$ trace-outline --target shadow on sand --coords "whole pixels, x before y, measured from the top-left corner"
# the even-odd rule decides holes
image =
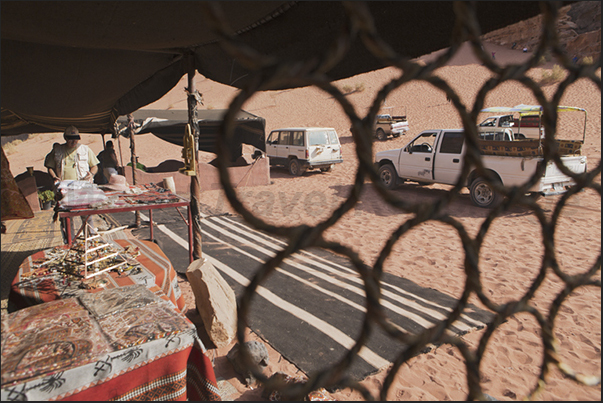
[[[392,191],[395,196],[409,203],[418,204],[433,203],[447,195],[449,190],[445,189],[441,189],[431,186],[421,186],[415,183],[410,182],[402,185]],[[359,202],[355,205],[354,209],[379,216],[389,216],[402,213],[401,211],[390,205],[385,202],[372,184],[368,183],[365,185]],[[476,218],[486,218],[492,209],[476,207],[472,202],[468,193],[466,191],[460,193],[452,203],[444,209],[445,213],[453,217]],[[508,210],[501,214],[501,216],[520,216],[532,214],[532,211],[525,207],[515,205]],[[352,185],[345,185],[343,186],[330,186],[336,191],[336,195],[343,198],[348,198]]]

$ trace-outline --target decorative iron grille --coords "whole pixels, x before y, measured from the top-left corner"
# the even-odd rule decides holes
[[[538,380],[527,397],[532,398],[544,387],[547,374],[551,366],[557,366],[564,374],[578,382],[590,385],[600,385],[600,377],[577,373],[559,359],[553,332],[557,315],[564,300],[577,288],[588,286],[601,287],[600,280],[595,278],[601,267],[600,249],[594,264],[584,273],[569,275],[561,270],[555,256],[555,230],[561,212],[569,199],[578,192],[589,188],[601,195],[601,185],[594,180],[601,172],[601,162],[585,174],[575,174],[564,166],[555,145],[557,122],[557,106],[566,89],[578,79],[587,78],[601,90],[601,80],[596,74],[600,60],[590,65],[576,65],[566,55],[559,42],[555,25],[559,4],[551,2],[541,2],[543,20],[541,41],[530,59],[525,64],[500,66],[483,50],[474,2],[454,2],[455,24],[449,49],[435,60],[423,65],[400,55],[381,39],[366,4],[361,2],[343,2],[348,20],[346,31],[333,39],[331,47],[316,66],[315,61],[299,62],[279,60],[273,55],[261,55],[229,33],[226,19],[221,15],[218,3],[208,2],[206,6],[209,23],[220,37],[223,48],[234,58],[254,72],[253,80],[232,100],[218,137],[218,165],[221,183],[229,202],[242,217],[256,228],[288,239],[288,245],[258,269],[240,300],[237,337],[240,344],[244,342],[250,303],[257,289],[287,257],[296,252],[313,246],[323,248],[345,256],[352,262],[365,284],[367,307],[362,329],[354,345],[341,360],[325,370],[311,375],[306,383],[283,386],[253,369],[254,376],[268,388],[280,390],[283,396],[297,399],[321,387],[349,387],[359,391],[366,399],[376,399],[359,383],[347,378],[343,374],[366,341],[372,327],[379,326],[391,337],[392,343],[399,342],[408,346],[393,362],[378,398],[384,400],[400,366],[431,343],[454,345],[465,359],[469,399],[485,399],[480,384],[480,363],[491,335],[510,316],[520,313],[530,314],[539,323],[544,350]],[[327,219],[313,226],[303,225],[287,227],[270,225],[254,215],[238,198],[227,171],[228,146],[237,112],[255,92],[278,88],[285,84],[292,86],[317,86],[337,100],[351,121],[353,138],[359,163],[351,193]],[[403,200],[382,185],[373,163],[373,137],[371,125],[387,95],[400,86],[414,80],[424,81],[443,91],[455,107],[463,123],[467,147],[462,173],[456,185],[435,201],[414,203]],[[389,322],[380,303],[381,288],[380,283],[384,263],[394,244],[413,228],[430,220],[448,225],[457,232],[464,249],[465,288],[456,306],[446,319],[415,335],[400,330]],[[543,142],[545,163],[552,160],[563,173],[573,178],[576,184],[558,200],[550,220],[535,200],[526,196],[526,192],[542,176],[545,164],[541,165],[528,182],[521,186],[509,188],[499,185],[484,167],[477,143],[476,119],[490,90],[509,80],[516,80],[529,89],[543,108],[543,124],[546,134]],[[494,219],[515,205],[522,205],[534,214],[541,226],[544,252],[539,273],[521,299],[502,304],[495,303],[486,295],[480,281],[479,253],[486,235]],[[373,183],[384,201],[403,212],[413,215],[391,234],[374,265],[368,266],[353,249],[323,238],[323,233],[356,205],[367,178]],[[348,100],[323,74],[338,62],[357,37],[374,56],[400,70],[401,75],[384,85],[375,98],[366,117],[358,116]],[[473,166],[505,197],[503,202],[490,211],[475,237],[471,237],[461,222],[445,212],[445,208],[459,195]],[[470,42],[473,52],[493,75],[479,90],[472,108],[467,110],[451,86],[444,80],[434,75],[435,70],[447,64],[466,40]],[[472,293],[495,315],[481,338],[477,350],[473,352],[462,339],[448,335],[445,331],[464,311]],[[554,56],[568,73],[549,102],[538,84],[525,73],[537,65],[547,51]],[[529,302],[551,271],[565,283],[564,290],[557,295],[547,316]]]

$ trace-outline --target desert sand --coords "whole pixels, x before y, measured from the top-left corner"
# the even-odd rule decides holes
[[[315,224],[327,218],[349,194],[358,165],[348,119],[334,99],[316,87],[257,93],[242,108],[266,119],[266,131],[287,126],[328,126],[337,129],[342,144],[344,163],[337,165],[331,173],[309,172],[301,177],[291,177],[283,168],[272,168],[270,186],[238,188],[237,192],[247,207],[265,221],[278,225]],[[481,282],[487,297],[499,304],[519,299],[529,288],[540,268],[543,252],[541,227],[532,211],[516,206],[494,221],[485,239],[480,256]],[[386,271],[458,298],[464,290],[463,251],[458,233],[449,226],[429,220],[413,229],[396,243],[385,265]],[[537,383],[543,350],[538,323],[528,313],[514,316],[497,328],[488,344],[481,366],[483,391],[498,400],[515,400],[525,397]],[[559,344],[559,358],[579,373],[601,376],[601,293],[599,287],[583,287],[574,291],[563,304],[555,323],[554,334]],[[401,367],[387,397],[396,400],[460,400],[466,398],[468,391],[464,361],[458,350],[450,345],[442,345],[413,358]],[[584,273],[600,258],[601,232],[601,196],[590,188],[572,197],[561,214],[555,235],[555,252],[562,271],[571,274]],[[372,265],[392,232],[412,216],[386,204],[367,181],[359,203],[326,232],[325,237],[354,249],[367,264]],[[460,119],[444,93],[425,82],[410,82],[392,92],[383,107],[406,112],[411,130],[399,138],[375,143],[375,152],[400,147],[424,129],[461,127]],[[583,79],[568,87],[559,104],[585,108],[588,112],[584,153],[588,158],[590,170],[601,163],[601,92],[594,83]],[[491,74],[466,47],[435,73],[451,85],[467,108],[471,109],[476,93]],[[394,68],[385,68],[336,82],[336,87],[363,88],[346,96],[362,117],[381,87],[400,73]],[[61,133],[38,135],[16,146],[8,156],[13,176],[25,172],[27,165],[43,171],[43,159],[55,141],[61,141]],[[602,388],[583,386],[566,377],[556,368],[552,367],[539,400],[600,400]],[[225,359],[232,345],[206,353],[214,362],[216,375],[235,386],[230,400],[261,400],[261,389],[244,386]],[[136,152],[143,164],[152,167],[167,159],[181,159],[181,149],[147,133],[136,138]],[[445,211],[465,226],[470,236],[475,237],[489,210],[473,207],[466,189]],[[485,107],[537,103],[533,93],[516,81],[500,85],[487,96]],[[204,99],[203,108],[226,109],[237,90],[197,75],[196,84]],[[550,271],[530,303],[546,317],[551,303],[563,288],[563,282]],[[415,202],[433,202],[451,187],[443,185],[417,186],[409,183],[396,191],[399,196]],[[186,109],[185,77],[171,92],[146,109]],[[496,51],[496,62],[503,64],[523,62],[530,54],[486,43],[486,52]],[[559,138],[582,139],[583,118],[561,116]],[[201,201],[216,212],[234,212],[220,190],[202,192]],[[302,375],[268,345],[271,359],[265,375],[281,371],[293,375]],[[364,380],[363,384],[377,397],[387,373],[386,368]],[[360,393],[345,389],[330,394],[337,400],[361,400]],[[103,148],[100,135],[84,135],[82,141],[98,153]],[[189,315],[194,318],[194,298],[186,279],[180,279],[181,286],[188,299]],[[560,196],[552,196],[537,201],[550,217]],[[484,329],[461,336],[471,349],[476,349]],[[554,64],[550,63],[527,73],[536,80]],[[129,161],[129,142],[122,138],[123,161]],[[557,84],[542,87],[549,99],[555,91]],[[201,152],[201,160],[207,162],[216,156]],[[473,294],[468,302],[484,307]],[[313,208],[312,201],[321,200],[324,208]],[[269,194],[277,201],[269,206],[265,201]],[[426,62],[437,55],[433,54],[422,57]]]

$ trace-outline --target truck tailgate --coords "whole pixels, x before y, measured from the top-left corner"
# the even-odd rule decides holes
[[[566,186],[570,186],[574,184],[574,181],[569,177],[562,173],[561,171],[553,161],[550,161],[547,165],[545,173],[540,182],[540,190],[546,194],[555,194],[562,193],[565,189]],[[585,156],[573,156],[569,157],[562,157],[565,166],[571,171],[575,173],[582,173],[586,171],[587,167],[587,160]]]

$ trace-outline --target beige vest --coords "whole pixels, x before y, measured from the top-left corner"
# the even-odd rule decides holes
[[[77,180],[81,180],[87,175],[89,171],[88,156],[88,147],[80,143],[76,150],[75,161],[75,168],[76,172]],[[66,151],[66,146],[64,145],[56,148],[54,156],[55,160],[56,173],[59,178],[63,181],[63,173],[65,161]]]

